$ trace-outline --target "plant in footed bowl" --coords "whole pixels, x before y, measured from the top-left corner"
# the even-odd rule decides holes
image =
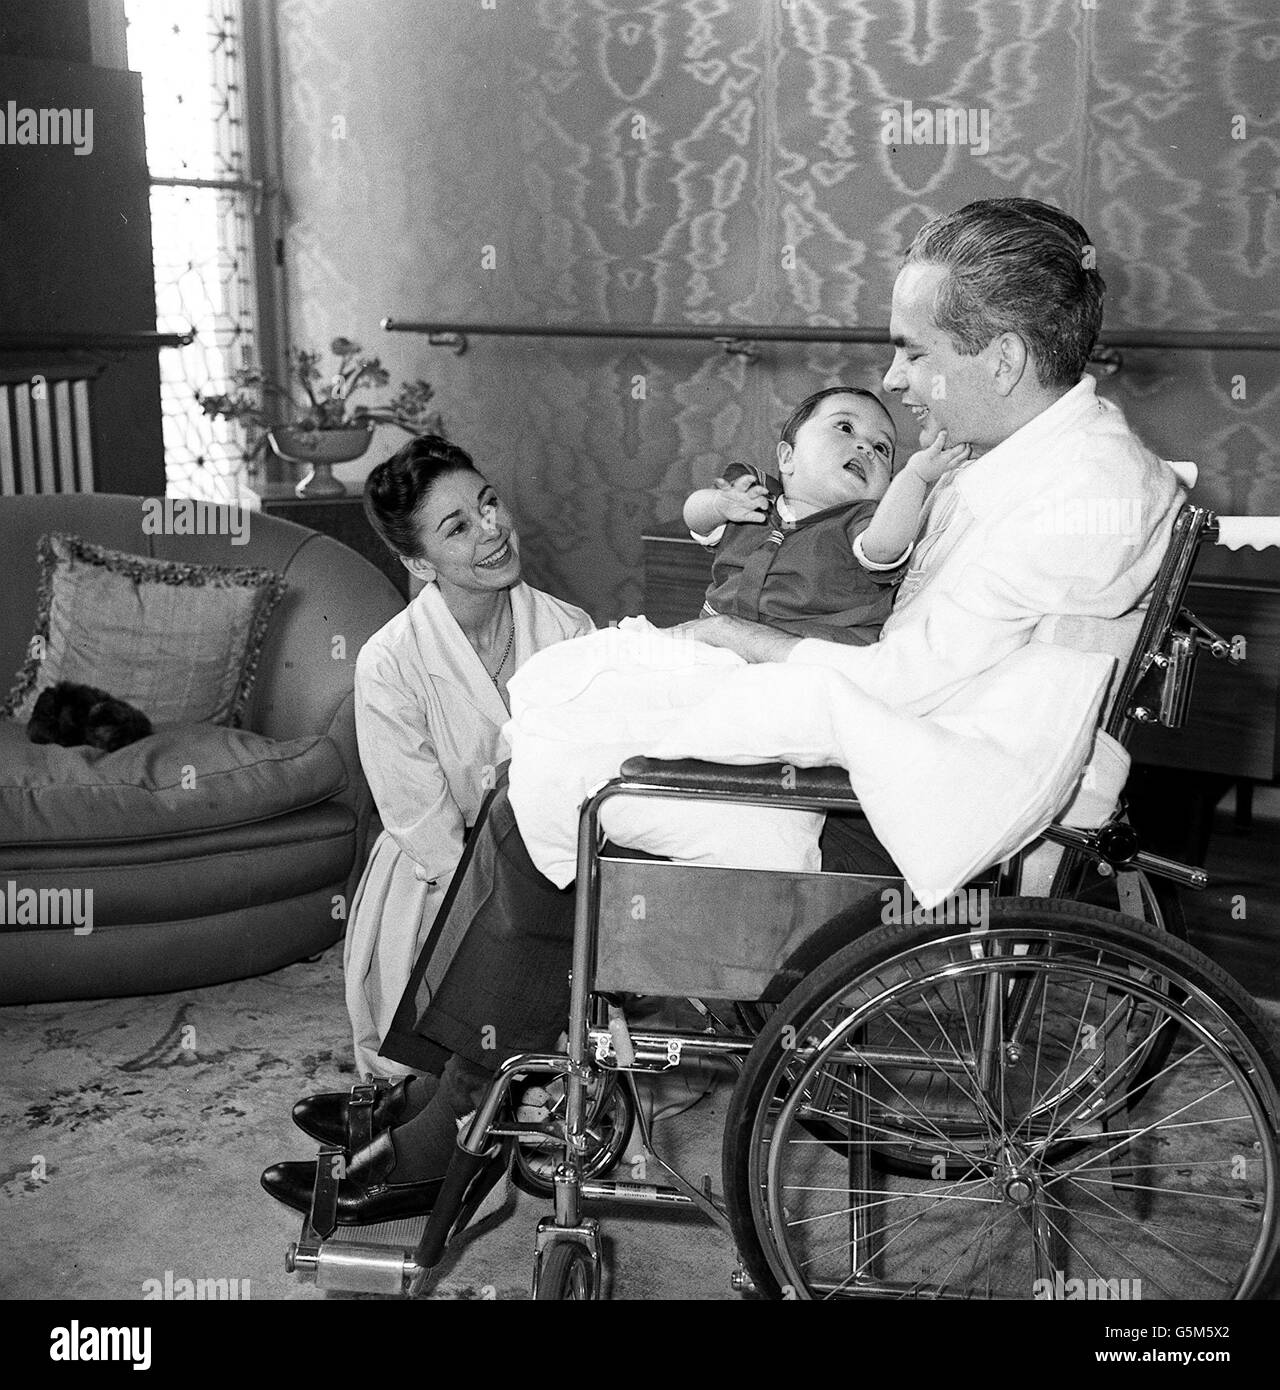
[[[337,370],[326,379],[321,369],[321,353],[292,348],[287,386],[273,380],[256,367],[242,368],[233,374],[231,392],[201,394],[200,405],[206,415],[239,421],[250,432],[249,462],[255,460],[268,445],[283,461],[310,466],[310,471],[294,490],[302,497],[345,495],[344,485],[332,476],[332,465],[361,457],[370,445],[375,424],[391,424],[413,435],[444,434],[443,417],[430,405],[434,389],[424,380],[402,383],[398,391],[381,405],[352,404],[354,393],[387,386],[391,377],[376,356],[366,356],[360,344],[341,336],[331,341],[330,352],[338,359]]]

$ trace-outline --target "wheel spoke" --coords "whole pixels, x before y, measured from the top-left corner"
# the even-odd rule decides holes
[[[1131,1225],[1135,1226],[1142,1239],[1151,1239],[1175,1255],[1181,1260],[1189,1261],[1201,1269],[1215,1282],[1222,1283],[1221,1276],[1215,1274],[1199,1261],[1188,1251],[1171,1243],[1162,1236],[1147,1223],[1136,1222],[1131,1216],[1128,1220]],[[1105,1243],[1109,1243],[1104,1236],[1093,1228],[1083,1214],[1073,1211],[1076,1220],[1087,1227],[1094,1236]],[[1095,1194],[1087,1194],[1094,1200],[1116,1212],[1115,1220],[1127,1215],[1118,1211],[1114,1206]],[[1148,1279],[1156,1278],[1148,1271],[1142,1276]]]
[[[1140,1049],[1128,1057],[1116,1072],[1106,1075],[1104,1080],[1095,1087],[1093,1092],[1080,1105],[1077,1112],[1089,1110],[1095,1100],[1099,1099],[1114,1086],[1118,1077],[1122,1078],[1130,1072],[1137,1069],[1141,1065]],[[1144,1082],[1144,1089],[1149,1090],[1154,1083],[1167,1075],[1172,1068],[1195,1056],[1195,1051],[1168,1064]],[[1038,1141],[1042,1147],[1047,1147],[1058,1139],[1064,1131],[1060,1125]],[[1065,1123],[1071,1123],[1077,1116],[1069,1115]]]
[[[901,1098],[905,1105],[914,1109],[920,1121],[926,1128],[930,1137],[936,1141],[936,1146],[942,1154],[953,1153],[964,1157],[965,1151],[959,1148],[945,1131],[924,1112],[915,1107],[915,1103],[886,1078],[882,1078],[888,1088]],[[819,1110],[807,1105],[804,1110],[805,1118],[827,1118],[843,1124],[849,1123],[848,1118],[831,1111]],[[866,1122],[865,1128],[874,1128],[890,1139],[900,1138],[903,1132],[900,1128]],[[872,1100],[877,1099],[859,1088],[849,1087],[851,1094],[860,1095]]]
[[[1162,1119],[1153,1122],[1129,1133],[1110,1147],[1097,1154],[1092,1154],[1083,1162],[1056,1175],[1054,1181],[1069,1177],[1094,1163],[1098,1162],[1116,1152],[1134,1139],[1156,1132],[1163,1127],[1165,1120],[1171,1119],[1227,1088],[1232,1082],[1227,1081],[1206,1096],[1197,1097]]]
[[[1109,925],[1113,912],[998,900],[979,956],[953,929],[903,929],[897,954],[890,934],[848,947],[834,959],[849,965],[802,986],[779,1010],[804,1043],[792,1056],[776,1047],[747,1061],[738,1088],[754,1096],[746,1201],[772,1277],[811,1296],[1034,1297],[1045,1274],[1071,1273],[1093,1284],[1118,1271],[1141,1280],[1151,1297],[1247,1297],[1274,1266],[1277,1248],[1277,1140],[1269,1115],[1280,1112],[1275,1056],[1258,1023],[1240,1024],[1246,1004],[1222,992],[1191,950],[1172,942],[1145,960],[1136,928]],[[1230,1190],[1222,1165],[1241,1152],[1249,1155],[1251,1186]]]

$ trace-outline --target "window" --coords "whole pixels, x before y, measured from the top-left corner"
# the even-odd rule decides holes
[[[197,399],[204,390],[222,391],[236,368],[271,359],[274,289],[270,250],[275,245],[267,219],[270,129],[269,103],[260,98],[256,120],[247,111],[246,89],[266,72],[264,35],[254,26],[247,27],[243,0],[125,0],[129,66],[142,75],[159,330],[169,332],[195,331],[190,347],[162,351],[160,361],[167,490],[169,494],[223,501],[244,500],[250,481],[239,427],[204,415]]]

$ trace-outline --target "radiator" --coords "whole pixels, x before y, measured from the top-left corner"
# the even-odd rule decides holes
[[[74,493],[94,491],[90,384],[101,368],[76,364],[51,367],[37,371],[0,370],[0,495]]]

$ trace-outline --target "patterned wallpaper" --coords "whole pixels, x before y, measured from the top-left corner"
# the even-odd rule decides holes
[[[887,348],[766,344],[751,364],[705,344],[477,338],[464,356],[377,328],[382,315],[544,323],[659,321],[885,325],[898,256],[925,217],[980,196],[1027,194],[1057,202],[1082,219],[1099,248],[1111,327],[1280,330],[1280,161],[1276,135],[1280,35],[1271,0],[276,0],[280,38],[291,333],[295,342],[320,345],[341,331],[378,350],[395,374],[431,379],[450,430],[508,495],[521,525],[531,578],[607,619],[641,609],[641,530],[677,519],[684,496],[737,457],[767,458],[789,402],[835,379],[876,385]],[[1280,357],[1272,353],[1127,351],[1124,370],[1104,386],[1157,451],[1202,465],[1201,500],[1222,510],[1280,511]],[[948,143],[898,142],[888,117],[909,102],[916,133],[921,112],[963,111]],[[1277,562],[1251,557],[1230,572],[1280,578]],[[387,431],[374,461],[399,440]]]

